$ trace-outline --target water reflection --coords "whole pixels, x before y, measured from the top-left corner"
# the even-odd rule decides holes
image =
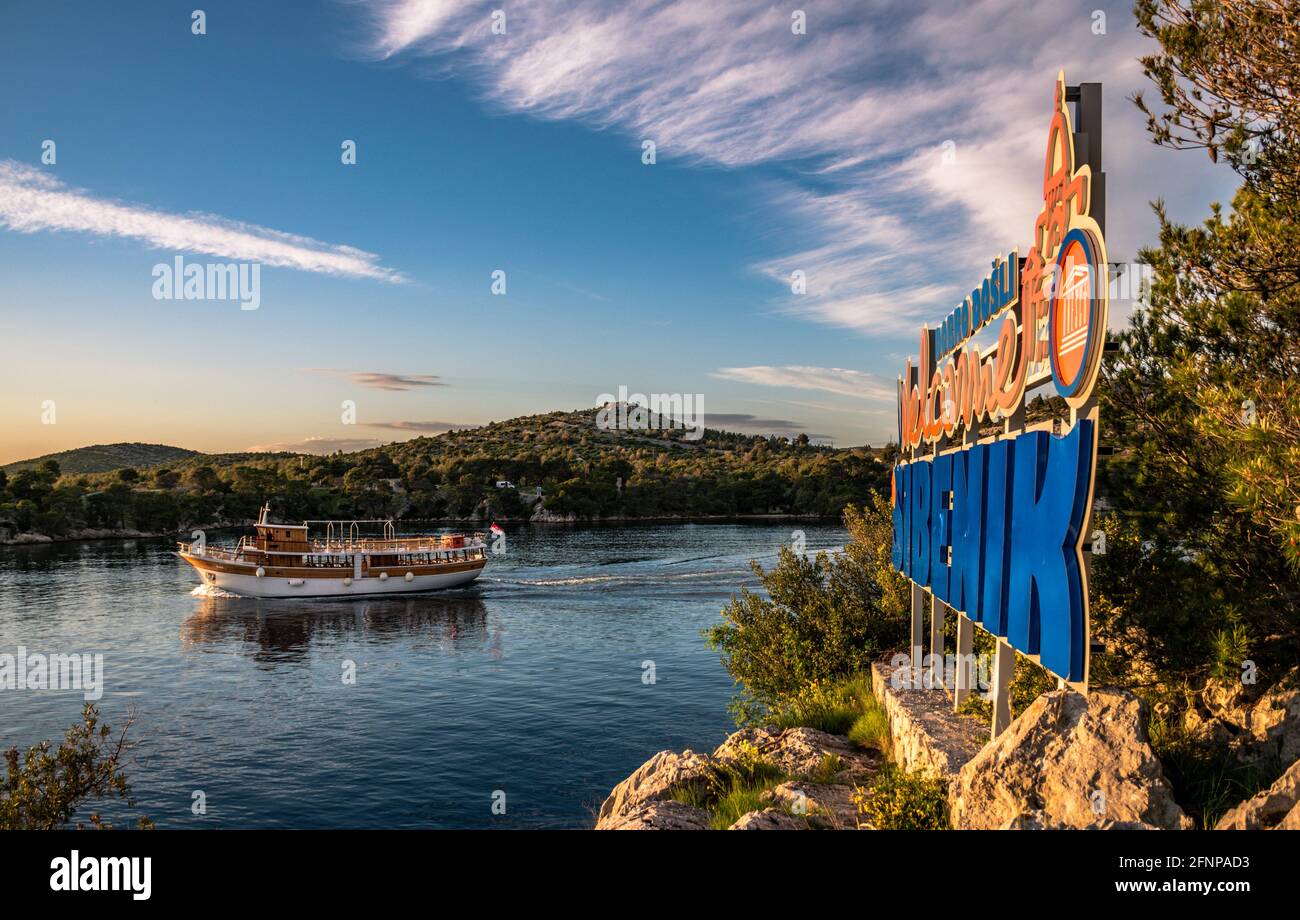
[[[292,600],[243,598],[231,595],[195,596],[196,612],[181,623],[180,636],[184,648],[233,644],[249,651],[254,660],[273,659],[280,661],[305,657],[313,646],[334,645],[350,641],[385,642],[411,641],[416,646],[424,643],[457,649],[492,649],[500,643],[499,630],[489,635],[487,607],[477,593],[446,593],[392,598]]]

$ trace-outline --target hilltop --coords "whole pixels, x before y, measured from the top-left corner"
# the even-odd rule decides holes
[[[196,451],[167,445],[132,442],[122,442],[110,444],[94,445],[49,454],[0,466],[0,470],[12,473],[22,469],[33,469],[50,460],[55,461],[63,473],[89,473],[108,472],[123,468],[143,469],[179,460],[196,455]]]

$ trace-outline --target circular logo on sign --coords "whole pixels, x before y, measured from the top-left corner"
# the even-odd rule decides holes
[[[1098,290],[1096,248],[1089,234],[1077,228],[1068,232],[1060,245],[1055,266],[1055,279],[1049,310],[1049,332],[1050,356],[1053,379],[1059,393],[1067,399],[1079,393],[1090,381],[1101,338],[1099,305],[1106,292]]]

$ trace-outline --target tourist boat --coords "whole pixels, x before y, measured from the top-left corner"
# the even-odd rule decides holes
[[[306,521],[299,525],[269,523],[269,504],[261,509],[254,536],[244,536],[233,549],[210,546],[203,540],[179,544],[178,555],[197,570],[203,584],[244,596],[273,598],[288,597],[338,597],[412,593],[458,587],[472,582],[486,565],[486,539],[484,534],[451,534],[396,537],[392,521]],[[383,524],[383,537],[362,537],[362,526]],[[312,524],[325,529],[324,539],[308,537]]]

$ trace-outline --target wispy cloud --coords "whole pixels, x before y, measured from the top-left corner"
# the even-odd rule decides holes
[[[315,455],[326,455],[341,451],[347,453],[378,447],[388,442],[375,439],[352,438],[309,437],[298,441],[286,441],[257,445],[247,448],[248,452],[278,452],[301,453]]]
[[[367,427],[424,434],[441,433],[453,430],[458,431],[480,427],[476,424],[456,423],[437,421],[393,421],[365,423]]]
[[[984,0],[957,5],[941,0],[889,0],[865,5],[806,0],[807,34],[793,34],[790,9],[735,0],[709,2],[521,0],[508,6],[506,35],[490,32],[496,1],[388,0],[373,7],[370,51],[378,57],[406,59],[469,76],[491,103],[542,118],[574,120],[656,142],[660,160],[683,159],[730,167],[778,166],[777,176],[767,175],[758,218],[782,238],[800,241],[754,267],[786,289],[770,306],[808,319],[868,332],[895,334],[946,314],[998,251],[1028,240],[1039,203],[1036,199],[1055,73],[1062,67],[1071,81],[1105,81],[1107,90],[1107,157],[1137,179],[1126,189],[1111,181],[1108,213],[1112,255],[1127,259],[1155,230],[1146,202],[1158,196],[1213,195],[1206,187],[1207,163],[1151,147],[1141,117],[1124,98],[1144,83],[1135,59],[1150,48],[1134,27],[1129,0],[1079,0],[1047,4]],[[790,293],[790,274],[805,272],[807,293]],[[1106,16],[1104,33],[1096,31],[1098,10]],[[1221,170],[1218,188],[1232,184]]]
[[[757,366],[722,368],[710,375],[717,378],[772,387],[782,387],[825,391],[839,395],[875,401],[892,402],[896,397],[895,387],[876,375],[850,369],[795,366]]]
[[[790,11],[776,7],[758,9],[743,0],[717,0],[709,4],[647,0],[614,3],[532,0],[509,6],[505,35],[490,32],[495,0],[450,3],[433,0],[386,0],[373,6],[372,52],[386,58],[400,55],[428,57],[464,51],[459,61],[478,73],[488,97],[508,108],[554,119],[583,119],[653,137],[666,155],[687,156],[732,165],[819,154],[829,146],[844,147],[849,138],[858,143],[864,126],[884,134],[890,126],[904,126],[913,115],[888,97],[863,95],[842,69],[860,59],[864,47],[881,48],[888,28],[859,14],[835,10],[830,3],[805,4],[811,25],[806,36],[792,34]],[[801,99],[814,100],[822,115],[816,117],[789,95],[797,87]]]
[[[376,37],[376,45],[384,54],[392,54],[435,32],[458,11],[463,11],[466,4],[452,0],[382,0],[377,6],[380,18],[380,33]]]
[[[314,436],[297,440],[276,442],[248,447],[249,452],[285,452],[315,455],[326,455],[341,451],[347,453],[379,447],[406,438],[356,438]],[[442,433],[453,430],[459,431],[480,427],[474,424],[454,423],[435,421],[391,421],[361,423],[360,427],[371,428],[404,433],[412,437],[416,436]]]
[[[175,214],[143,206],[110,200],[67,185],[46,173],[10,159],[0,161],[0,226],[23,234],[44,231],[68,231],[138,240],[151,248],[200,253],[224,259],[252,262],[329,275],[370,279],[399,284],[407,280],[399,273],[380,264],[378,256],[350,246],[334,244],[203,213]]]
[[[357,386],[390,391],[408,391],[414,389],[450,386],[437,375],[417,374],[405,374],[385,372],[350,371],[332,368],[307,368],[310,372],[342,377]]]
[[[779,434],[786,435],[802,432],[805,427],[802,423],[793,420],[760,418],[751,414],[733,413],[714,413],[710,412],[705,414],[704,424],[710,428],[748,433]]]

